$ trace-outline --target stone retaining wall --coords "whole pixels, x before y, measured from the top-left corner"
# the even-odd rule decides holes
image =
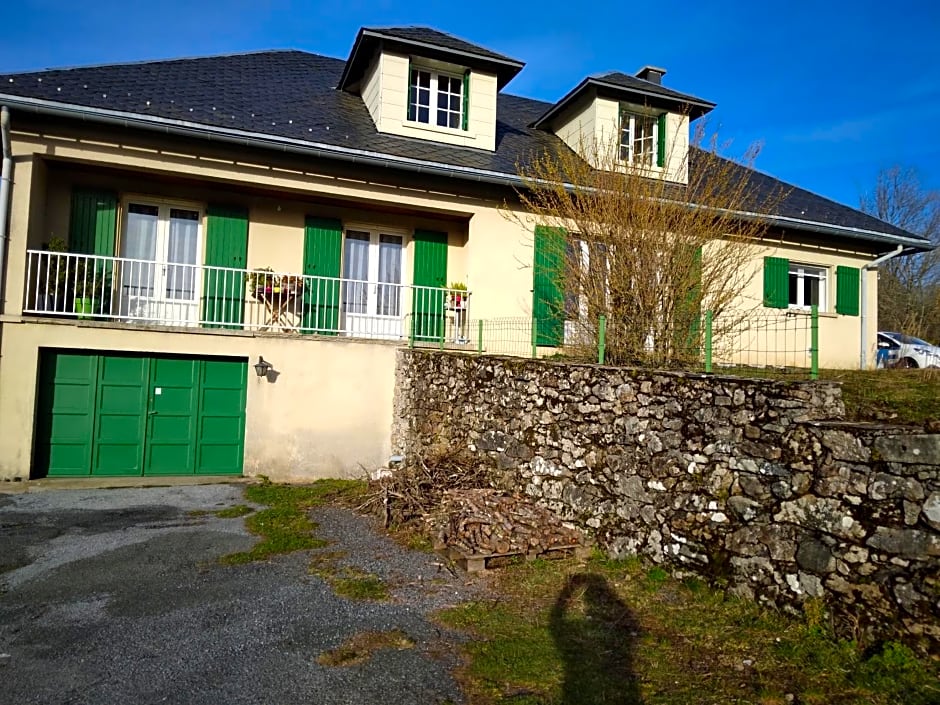
[[[732,592],[790,609],[810,597],[827,598],[834,608],[877,637],[903,636],[935,647],[940,641],[940,437],[913,429],[844,423],[840,388],[836,384],[756,380],[417,351],[401,351],[398,362],[393,446],[404,454],[428,453],[434,447],[463,448],[494,469],[493,485],[521,490],[589,531],[613,555],[641,554],[677,570],[699,574],[728,586]]]

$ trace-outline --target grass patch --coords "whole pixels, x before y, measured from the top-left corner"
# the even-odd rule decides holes
[[[841,382],[848,419],[862,421],[889,421],[895,423],[920,425],[930,420],[940,419],[940,370],[928,369],[892,369],[871,371],[849,370],[821,370],[820,377],[825,380]]]
[[[342,552],[324,552],[313,556],[308,572],[325,580],[332,588],[337,595],[348,599],[359,600],[385,601],[390,597],[388,587],[378,576],[349,566],[339,566],[337,561],[346,555]]]
[[[821,606],[812,603],[803,619],[788,617],[746,600],[726,596],[696,580],[679,581],[636,560],[613,561],[597,556],[582,564],[572,560],[523,563],[493,574],[500,599],[469,603],[440,612],[436,617],[445,625],[470,632],[476,638],[464,646],[466,662],[459,675],[473,705],[526,702],[532,705],[559,705],[739,703],[821,705],[825,704],[922,705],[940,703],[940,666],[919,658],[904,646],[891,643],[865,653],[853,642],[833,638]]]
[[[254,512],[254,509],[246,505],[241,504],[214,512],[215,516],[219,518],[237,518],[245,516]]]
[[[378,576],[346,567],[340,575],[332,577],[329,581],[336,594],[347,599],[361,600],[384,601],[389,599],[388,587]]]
[[[364,632],[354,636],[336,649],[323,652],[316,660],[320,665],[334,667],[360,664],[368,660],[376,652],[383,649],[404,650],[414,648],[415,642],[402,631],[397,629],[383,632]]]
[[[340,501],[351,501],[365,493],[365,483],[346,480],[324,480],[308,485],[290,485],[276,484],[265,480],[260,483],[245,487],[245,498],[253,503],[267,505],[267,508],[250,515],[246,520],[247,529],[262,538],[251,550],[227,555],[219,559],[226,564],[239,564],[266,559],[274,555],[323,547],[327,542],[314,536],[315,524],[309,519],[308,512],[312,507]]]

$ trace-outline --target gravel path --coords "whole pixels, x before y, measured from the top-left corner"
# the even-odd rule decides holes
[[[373,530],[369,520],[338,508],[317,508],[318,535],[333,542],[324,551],[343,551],[340,562],[380,576],[389,584],[393,598],[387,602],[354,601],[337,597],[321,579],[307,572],[314,550],[241,566],[220,566],[219,556],[249,548],[257,539],[244,530],[244,520],[192,514],[244,503],[240,486],[218,485],[169,488],[49,491],[0,497],[0,571],[0,635],[0,704],[222,703],[323,704],[464,702],[452,675],[460,636],[430,622],[429,613],[482,594],[482,581],[444,571],[433,556],[408,551]],[[317,664],[317,656],[364,631],[403,630],[417,644],[411,649],[377,651],[368,661],[354,666],[327,667]]]

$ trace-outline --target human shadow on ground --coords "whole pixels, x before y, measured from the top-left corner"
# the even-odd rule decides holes
[[[551,613],[550,629],[558,650],[564,661],[564,680],[560,705],[642,705],[638,679],[633,670],[634,654],[640,631],[638,623],[630,610],[611,588],[604,577],[593,573],[581,573],[569,577],[564,588],[559,594]]]

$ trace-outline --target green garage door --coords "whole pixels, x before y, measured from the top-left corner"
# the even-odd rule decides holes
[[[35,476],[112,475],[116,476],[197,475],[240,475],[242,470],[247,374],[246,360],[124,354],[92,354],[68,351],[44,351],[41,358],[38,404]]]

